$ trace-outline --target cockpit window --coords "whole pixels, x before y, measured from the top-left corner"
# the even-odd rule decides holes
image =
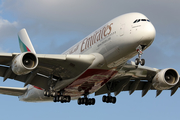
[[[136,20],[132,23],[136,23],[138,21]]]
[[[145,19],[141,19],[141,21],[148,21]]]
[[[150,20],[146,19],[137,19],[132,23],[137,23],[141,21],[145,21],[150,22]]]

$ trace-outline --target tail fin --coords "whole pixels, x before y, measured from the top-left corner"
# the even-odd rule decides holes
[[[21,52],[27,52],[28,51],[36,54],[36,53],[32,44],[28,35],[26,31],[26,29],[21,29],[18,34],[19,44]]]

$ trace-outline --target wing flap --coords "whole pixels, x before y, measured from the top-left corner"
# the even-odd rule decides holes
[[[31,83],[32,85],[37,86],[41,88],[48,89],[48,84],[49,78],[46,76],[40,75],[42,74],[37,74],[33,79]],[[10,77],[7,78],[13,79],[18,81],[23,82],[25,83],[28,78],[32,73],[30,73],[26,75],[17,75],[12,72],[10,76]],[[4,77],[6,72],[9,68],[9,67],[4,66],[0,66],[0,76]]]
[[[104,86],[96,92],[95,93],[96,97],[98,95],[105,94],[109,92],[106,85]],[[144,89],[145,85],[149,82],[147,81],[140,81],[136,89],[137,90],[144,90],[145,88]],[[115,92],[120,88],[118,87],[122,85],[120,84],[124,82],[125,81],[121,81],[117,83],[117,82],[112,83],[115,85],[113,89],[111,89],[111,92]],[[131,81],[121,90],[124,91],[131,91],[131,85],[136,81]],[[151,85],[150,90],[155,90]]]
[[[95,56],[90,54],[88,55],[55,55],[41,54],[37,54],[39,61],[38,69],[39,67],[40,69],[39,73],[44,74],[42,75],[50,76],[52,74],[57,76],[61,76],[62,79],[68,79],[73,78],[80,74],[90,66],[95,58]]]
[[[0,64],[5,65],[10,65],[11,62],[14,57],[14,55],[10,53],[0,53]]]
[[[49,89],[49,84],[48,83],[50,79],[46,76],[44,76],[37,74],[33,79],[30,84],[44,89]],[[12,74],[10,78],[12,79],[26,83],[26,81],[30,75],[31,73],[30,74],[18,76],[14,74],[13,75]]]
[[[1,87],[0,85],[0,94],[11,95],[16,96],[20,96],[26,93],[27,89],[27,87],[23,88],[11,87]]]

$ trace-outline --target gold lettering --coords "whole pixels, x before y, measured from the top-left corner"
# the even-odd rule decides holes
[[[104,27],[103,29],[103,33],[104,37],[108,36],[105,34],[107,30],[107,27]]]
[[[81,46],[81,52],[82,52],[90,47],[95,43],[107,36],[111,33],[112,29],[112,27],[113,23],[109,24],[111,25],[107,25],[105,26],[101,29],[88,37],[83,40]],[[77,48],[78,50],[78,45]],[[108,30],[108,34],[107,32]],[[76,51],[75,49],[74,51]]]
[[[106,34],[109,35],[110,34],[112,29],[111,25],[114,25],[113,24],[112,22],[109,26],[108,24],[109,31],[110,32]]]
[[[86,40],[84,39],[81,46],[81,52],[85,51],[84,50],[83,45],[86,43],[84,41]]]
[[[101,29],[98,33],[97,37],[97,41],[99,41],[101,38]]]

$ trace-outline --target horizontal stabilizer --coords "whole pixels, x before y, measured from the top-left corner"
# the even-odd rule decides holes
[[[20,96],[26,93],[27,89],[27,87],[22,88],[12,87],[1,87],[0,85],[0,94],[11,95],[16,96]]]

